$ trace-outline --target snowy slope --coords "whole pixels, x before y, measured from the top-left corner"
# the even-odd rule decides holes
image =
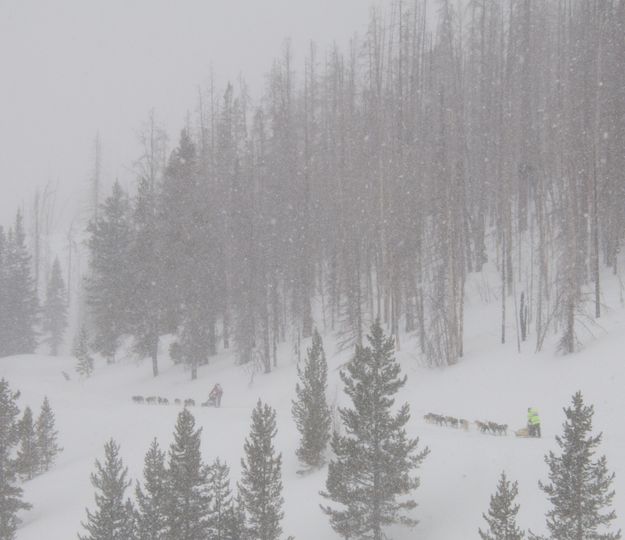
[[[580,388],[588,401],[596,404],[595,429],[604,431],[603,453],[607,453],[609,468],[617,473],[615,506],[619,515],[617,525],[625,529],[625,424],[622,417],[625,406],[625,311],[621,305],[612,305],[582,352],[568,357],[555,356],[553,339],[541,354],[533,355],[533,343],[526,343],[519,355],[512,327],[509,332],[511,344],[499,345],[498,304],[475,301],[467,307],[465,359],[455,367],[434,370],[418,367],[414,344],[405,339],[398,355],[409,378],[400,398],[410,402],[413,414],[409,430],[432,450],[421,471],[422,484],[415,494],[419,505],[414,515],[421,521],[415,530],[399,529],[389,532],[395,540],[415,539],[446,540],[475,538],[501,469],[520,482],[520,525],[542,533],[546,502],[536,483],[547,478],[543,455],[555,446],[554,437],[563,421],[562,406],[567,405],[573,392]],[[111,366],[98,365],[95,377],[83,382],[73,373],[74,359],[27,356],[0,359],[0,374],[23,392],[19,404],[38,408],[45,394],[52,400],[64,450],[52,471],[25,484],[25,497],[34,507],[24,514],[17,540],[64,540],[76,537],[87,506],[93,504],[93,492],[89,479],[95,457],[101,457],[104,441],[112,435],[121,445],[123,457],[133,479],[140,479],[144,454],[152,438],[156,436],[164,447],[169,444],[179,406],[135,405],[130,398],[135,394],[204,400],[215,381],[220,381],[225,391],[222,409],[193,408],[198,424],[203,427],[203,452],[206,462],[218,456],[229,461],[234,481],[238,478],[243,442],[248,431],[251,410],[259,396],[278,409],[278,447],[284,454],[283,475],[286,502],[283,529],[300,540],[336,539],[318,505],[326,471],[301,478],[296,473],[298,466],[294,453],[298,437],[289,411],[296,377],[295,364],[286,344],[281,351],[279,369],[269,376],[259,375],[251,386],[248,374],[234,365],[230,353],[221,354],[210,366],[201,367],[198,381],[189,382],[189,373],[164,361],[162,377],[152,379],[150,366],[128,359]],[[428,412],[509,424],[513,428],[522,427],[528,405],[539,408],[543,424],[543,440],[481,435],[472,426],[469,432],[426,425],[421,417]],[[346,354],[333,355],[331,335],[325,339],[330,367],[330,400],[337,394],[338,366],[348,358]],[[606,297],[619,298],[615,283],[613,292]],[[64,379],[62,371],[72,374],[70,382]]]

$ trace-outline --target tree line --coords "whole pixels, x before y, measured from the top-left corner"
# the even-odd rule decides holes
[[[419,352],[429,365],[453,365],[463,354],[465,284],[470,274],[496,275],[495,296],[501,304],[501,340],[542,349],[546,336],[557,331],[562,352],[573,352],[579,345],[578,331],[601,315],[601,268],[617,270],[623,234],[625,114],[625,4],[623,0],[476,1],[456,12],[448,0],[437,0],[438,20],[435,29],[426,23],[432,3],[418,0],[397,2],[388,10],[373,10],[367,31],[344,51],[336,47],[321,53],[313,43],[298,72],[288,43],[268,74],[266,89],[259,104],[252,102],[244,82],[219,90],[214,82],[199,92],[196,114],[191,114],[172,152],[167,150],[166,136],[152,115],[142,133],[143,152],[138,161],[138,188],[127,194],[117,183],[89,227],[90,271],[87,287],[97,350],[112,358],[122,336],[133,335],[138,352],[152,358],[154,374],[158,372],[158,337],[166,333],[177,333],[179,354],[196,377],[197,367],[219,350],[234,347],[242,364],[259,355],[267,373],[277,361],[277,343],[310,336],[314,325],[337,335],[342,346],[361,345],[367,326],[378,317],[394,336],[397,348],[404,331],[416,337]]]
[[[22,214],[18,211],[13,225],[5,232],[0,225],[0,356],[33,353],[39,344],[47,344],[50,354],[57,355],[63,342],[68,322],[67,316],[68,308],[65,285],[59,260],[56,258],[49,273],[49,279],[41,302],[33,272],[32,259],[27,246]]]
[[[123,336],[132,335],[139,354],[151,357],[155,375],[158,371],[158,336],[177,333],[180,354],[195,376],[198,366],[220,349],[235,347],[240,363],[258,355],[266,372],[277,362],[277,343],[311,336],[313,325],[336,333],[343,347],[362,343],[366,327],[380,317],[399,345],[403,332],[416,336],[420,354],[431,365],[454,364],[463,354],[464,288],[471,273],[498,273],[502,341],[529,342],[539,351],[550,333],[558,332],[560,350],[571,353],[581,344],[577,333],[602,314],[601,268],[616,271],[623,233],[625,114],[625,2],[621,0],[480,0],[457,12],[449,0],[404,0],[385,10],[373,10],[367,30],[345,50],[334,47],[321,53],[313,43],[298,71],[288,44],[267,75],[267,86],[258,104],[251,99],[244,81],[221,88],[213,81],[199,92],[196,106],[172,151],[154,115],[141,133],[142,153],[137,160],[138,188],[127,194],[118,184],[103,204],[99,138],[92,184],[94,211],[89,229],[90,269],[86,287],[94,348],[112,359]],[[55,353],[64,331],[68,293],[58,263],[45,273],[45,293],[40,291],[40,231],[53,211],[36,196],[32,262],[28,257],[21,214],[8,232],[0,234],[0,285],[2,354],[33,352],[39,334]],[[49,296],[49,309],[36,310],[37,298]],[[431,9],[437,10],[437,25],[428,24]]]
[[[78,536],[83,540],[140,539],[184,540],[211,539],[229,540],[258,539],[267,540],[280,537],[282,513],[281,455],[275,452],[272,441],[276,433],[275,411],[259,401],[253,412],[251,433],[245,444],[245,457],[241,463],[243,473],[236,498],[232,493],[228,466],[217,458],[210,466],[204,463],[201,456],[201,428],[196,428],[194,417],[186,408],[179,414],[172,443],[168,453],[163,452],[155,438],[145,456],[144,481],[135,485],[135,503],[124,495],[131,484],[119,453],[119,445],[112,439],[105,444],[105,462],[96,461],[96,471],[90,478],[96,490],[96,509],[92,512],[87,509],[87,518],[83,524],[86,534]]]

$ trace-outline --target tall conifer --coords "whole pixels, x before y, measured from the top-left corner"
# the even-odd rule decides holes
[[[168,481],[165,459],[166,455],[160,448],[156,439],[154,439],[145,457],[143,470],[144,478],[142,486],[137,483],[135,491],[137,506],[137,517],[136,521],[137,533],[137,540],[167,540],[167,503]]]
[[[14,449],[19,440],[19,424],[18,420],[19,412],[16,402],[16,394],[11,390],[7,381],[3,377],[0,381],[0,480],[0,530],[0,540],[14,540],[19,522],[17,516],[18,511],[30,508],[31,506],[22,500],[22,491],[17,482],[17,468],[14,456]]]
[[[207,468],[202,462],[200,450],[202,428],[196,429],[194,416],[185,408],[179,415],[174,433],[174,440],[169,449],[168,480],[168,491],[166,504],[167,540],[195,540],[206,536],[208,529],[209,508],[210,498],[208,488],[208,473]]]
[[[299,446],[296,452],[300,461],[310,467],[319,467],[323,462],[323,455],[330,437],[331,417],[326,397],[327,379],[327,365],[321,337],[316,329],[313,334],[312,345],[308,350],[303,369],[298,365],[299,381],[296,385],[296,394],[297,398],[292,405],[292,412],[301,437]]]
[[[65,285],[62,275],[59,259],[55,258],[52,268],[50,279],[46,291],[46,297],[43,312],[42,328],[46,338],[45,338],[50,348],[50,354],[57,356],[60,345],[63,343],[63,338],[67,325],[67,301]]]
[[[217,458],[209,468],[209,487],[211,500],[210,505],[210,516],[209,521],[210,529],[209,540],[229,540],[229,528],[233,515],[233,503],[229,475],[229,467]]]
[[[127,477],[128,473],[119,454],[119,445],[112,439],[105,444],[105,455],[104,464],[96,459],[95,466],[96,470],[91,476],[91,482],[96,490],[95,497],[95,508],[94,513],[87,509],[87,520],[81,524],[88,533],[85,535],[78,534],[80,540],[133,540],[131,534],[134,519],[132,507],[125,498],[125,492],[132,482]]]
[[[163,271],[160,259],[162,243],[156,211],[156,189],[154,183],[145,177],[140,179],[133,214],[134,220],[134,237],[131,258],[132,292],[132,331],[135,338],[134,348],[139,355],[149,357],[152,362],[152,371],[154,376],[158,376],[158,345],[162,321]]]
[[[547,527],[553,540],[584,540],[592,538],[599,540],[616,540],[621,538],[621,532],[610,532],[610,524],[617,516],[611,507],[614,496],[612,485],[615,473],[608,473],[605,455],[593,460],[597,448],[601,442],[602,434],[591,435],[594,407],[585,405],[580,391],[573,395],[571,407],[564,408],[565,418],[562,436],[556,436],[556,442],[562,452],[557,456],[552,450],[545,458],[549,471],[549,484],[540,483],[540,487],[547,495],[552,507],[547,514]]]
[[[130,318],[132,311],[130,303],[132,284],[129,267],[132,238],[130,220],[130,209],[127,195],[117,181],[113,186],[112,193],[103,204],[96,220],[89,225],[89,245],[91,256],[91,274],[87,281],[88,302],[95,327],[94,345],[97,351],[110,360],[113,359],[122,335],[131,331]]]
[[[251,537],[257,540],[277,540],[282,534],[281,521],[283,517],[282,505],[283,507],[281,472],[282,459],[281,454],[276,455],[273,443],[277,431],[276,426],[276,414],[274,409],[259,400],[252,414],[252,423],[250,433],[244,444],[245,457],[241,460],[242,470],[242,478],[239,487],[247,517],[247,528]]]
[[[35,327],[37,320],[38,301],[37,300],[35,284],[31,274],[31,259],[25,243],[25,234],[22,215],[18,211],[15,221],[14,228],[9,231],[6,249],[4,277],[4,302],[3,309],[8,314],[5,318],[6,329],[5,354],[22,354],[34,352],[37,344]]]
[[[419,479],[412,474],[429,453],[428,448],[418,452],[418,439],[409,439],[405,427],[410,418],[408,403],[402,405],[395,414],[392,410],[395,395],[406,382],[406,377],[400,377],[400,367],[393,355],[394,340],[385,336],[377,320],[372,326],[367,347],[356,347],[355,355],[341,374],[346,393],[351,399],[353,408],[340,408],[339,412],[345,428],[345,436],[334,432],[331,445],[335,455],[329,466],[324,497],[340,506],[322,506],[336,532],[346,537],[368,537],[374,540],[382,540],[384,527],[397,523],[413,527],[418,522],[408,512],[417,506],[413,499],[406,499],[419,485]]]

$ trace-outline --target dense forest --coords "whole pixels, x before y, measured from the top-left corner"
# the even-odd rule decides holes
[[[373,10],[364,35],[352,39],[348,50],[310,48],[302,65],[296,65],[288,41],[268,74],[261,100],[252,100],[245,82],[202,88],[178,138],[170,145],[154,111],[142,131],[137,188],[128,194],[118,183],[105,200],[99,170],[99,143],[92,183],[93,217],[88,228],[89,268],[85,289],[93,345],[106,357],[113,358],[124,336],[133,335],[137,352],[152,359],[156,376],[159,335],[177,334],[172,356],[189,364],[193,375],[218,349],[235,347],[239,363],[258,360],[268,373],[277,359],[277,343],[311,336],[314,328],[336,333],[343,347],[362,344],[364,331],[378,316],[400,346],[400,335],[412,334],[427,365],[453,365],[462,357],[465,284],[472,273],[497,272],[502,341],[514,340],[540,350],[548,333],[557,332],[564,354],[578,348],[578,330],[601,315],[601,272],[607,266],[615,272],[625,227],[625,0],[472,0],[460,12],[450,0],[394,2],[387,10]]]

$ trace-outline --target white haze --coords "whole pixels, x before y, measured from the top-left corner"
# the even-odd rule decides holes
[[[37,186],[58,185],[57,209],[59,225],[70,222],[85,191],[93,160],[93,139],[98,130],[102,137],[103,179],[106,183],[116,178],[127,185],[135,179],[130,168],[139,151],[135,135],[152,107],[169,132],[176,135],[189,109],[193,111],[198,85],[207,83],[212,66],[220,86],[243,73],[253,95],[259,94],[273,58],[279,55],[286,37],[291,39],[295,56],[294,65],[299,65],[310,40],[316,41],[322,50],[336,41],[343,48],[354,32],[365,29],[371,5],[365,0],[53,0],[0,0],[0,222],[6,225],[18,206],[28,206]]]

